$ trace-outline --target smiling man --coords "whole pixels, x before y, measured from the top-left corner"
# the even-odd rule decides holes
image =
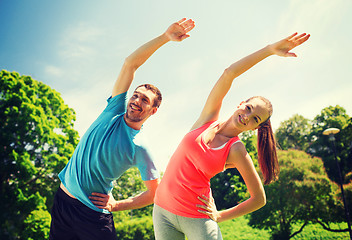
[[[65,239],[83,239],[87,240],[94,239],[117,239],[111,211],[119,211],[140,208],[153,203],[154,195],[159,182],[159,174],[151,158],[144,148],[134,143],[134,138],[141,128],[144,122],[151,116],[156,113],[162,99],[160,91],[154,86],[150,84],[138,86],[126,105],[127,91],[130,87],[137,69],[158,49],[169,41],[181,41],[189,37],[187,33],[194,28],[194,22],[190,19],[183,18],[169,27],[163,34],[143,45],[126,58],[119,75],[114,86],[106,108],[88,129],[77,146],[69,162],[59,174],[61,182],[60,187],[56,193],[51,214],[52,218],[50,233],[50,240]],[[117,179],[128,169],[133,166],[137,166],[141,174],[142,179],[147,187],[146,191],[124,200],[116,201],[111,194],[113,186],[112,182]]]

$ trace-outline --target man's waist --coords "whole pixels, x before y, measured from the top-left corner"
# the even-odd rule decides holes
[[[78,199],[72,195],[66,188],[63,184],[62,182],[60,185],[60,188],[70,197],[74,199]]]

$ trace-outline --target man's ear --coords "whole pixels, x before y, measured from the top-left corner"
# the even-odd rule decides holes
[[[151,115],[153,115],[157,112],[158,108],[157,107],[153,107],[151,113]]]

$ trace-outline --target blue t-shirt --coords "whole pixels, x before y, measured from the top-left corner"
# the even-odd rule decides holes
[[[92,192],[98,192],[107,194],[111,192],[113,187],[113,181],[117,179],[128,169],[133,166],[137,166],[140,172],[143,181],[153,180],[160,176],[155,166],[146,149],[134,143],[134,137],[140,131],[131,128],[127,125],[123,117],[126,110],[126,98],[127,92],[108,99],[108,105],[98,118],[96,119],[83,136],[76,148],[70,160],[63,170],[59,174],[60,180],[70,193],[87,206],[96,211],[101,212],[108,213],[107,210],[97,208],[88,198]]]

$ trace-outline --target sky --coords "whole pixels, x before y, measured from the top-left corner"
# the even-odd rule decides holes
[[[241,101],[256,95],[261,95],[269,99],[275,108],[271,121],[275,130],[283,122],[297,113],[311,120],[326,107],[339,105],[346,109],[348,115],[352,116],[352,70],[351,66],[352,48],[352,1],[346,0],[255,0],[249,1],[227,0],[212,1],[204,0],[186,0],[172,1],[166,0],[140,1],[111,0],[101,1],[81,0],[71,1],[67,0],[53,1],[38,0],[24,1],[0,0],[0,69],[17,72],[21,75],[28,75],[58,91],[67,105],[76,111],[75,128],[81,136],[104,108],[125,58],[141,45],[163,33],[168,26],[184,17],[194,19],[196,26],[190,33],[191,37],[181,42],[169,42],[157,51],[137,72],[128,94],[129,98],[135,87],[143,83],[155,84],[163,93],[163,101],[158,112],[145,123],[137,140],[148,148],[160,171],[164,171],[169,159],[184,135],[198,118],[209,92],[226,67],[249,54],[296,32],[312,34],[310,40],[294,50],[298,58],[269,57],[236,79],[224,101],[221,111],[221,120],[228,118]]]

